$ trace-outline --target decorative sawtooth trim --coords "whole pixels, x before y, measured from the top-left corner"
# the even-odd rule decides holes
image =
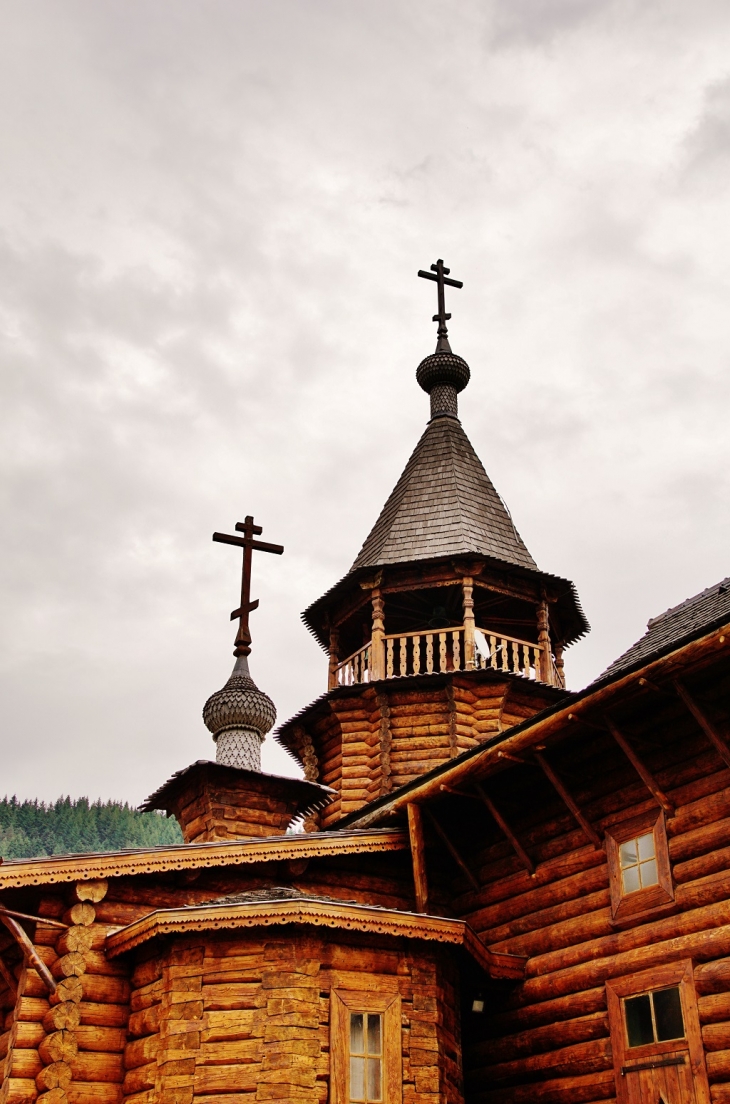
[[[461,945],[491,977],[523,978],[526,957],[492,952],[479,939],[475,932],[463,921],[349,903],[339,903],[303,898],[293,900],[187,907],[183,909],[157,910],[108,936],[105,945],[107,957],[114,958],[157,936],[194,931],[225,930],[299,924],[380,934]]]
[[[220,841],[177,845],[173,847],[75,855],[42,859],[5,861],[0,867],[0,889],[66,882],[177,870],[210,868],[275,861],[283,859],[305,859],[338,855],[404,850],[408,847],[407,835],[399,829],[367,829],[350,832],[321,832],[227,842]]]

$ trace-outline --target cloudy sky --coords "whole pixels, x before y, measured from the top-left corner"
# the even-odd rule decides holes
[[[230,671],[240,555],[209,538],[252,512],[285,557],[259,556],[255,565],[252,672],[285,719],[326,688],[326,659],[299,622],[300,611],[346,572],[425,424],[429,402],[413,381],[416,364],[434,347],[433,288],[414,275],[441,255],[466,286],[452,295],[451,345],[471,364],[472,382],[460,400],[463,424],[540,567],[575,580],[594,631],[566,655],[570,686],[580,688],[641,634],[648,618],[729,574],[730,388],[730,7],[720,0],[136,0],[3,0],[0,46],[0,417],[3,467],[1,792],[50,799],[64,793],[140,801],[175,770],[214,753],[199,710]],[[291,760],[267,744],[266,768],[291,773]]]

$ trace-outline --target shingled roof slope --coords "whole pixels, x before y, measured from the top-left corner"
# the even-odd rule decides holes
[[[438,417],[429,422],[394,489],[350,570],[414,561],[465,553],[481,554],[534,571],[536,566],[459,421],[453,417]]]
[[[595,682],[602,682],[630,669],[663,652],[668,651],[695,636],[699,636],[713,627],[730,621],[730,576],[722,581],[677,605],[658,616],[649,620],[645,634],[603,672]]]

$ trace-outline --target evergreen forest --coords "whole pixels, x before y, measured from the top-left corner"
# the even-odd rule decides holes
[[[141,813],[126,803],[98,800],[92,803],[86,798],[72,799],[64,796],[54,802],[20,801],[14,796],[0,800],[0,856],[5,859],[29,858],[76,852],[107,851],[182,843],[182,836],[176,821],[154,812]]]

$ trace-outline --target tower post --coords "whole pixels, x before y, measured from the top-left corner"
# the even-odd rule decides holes
[[[338,682],[337,669],[339,661],[339,629],[335,627],[330,627],[329,636],[329,660],[328,689],[331,690],[337,686]]]
[[[464,669],[469,670],[475,669],[476,664],[475,641],[475,622],[473,592],[473,578],[469,576],[463,576],[462,581],[464,632]]]
[[[384,638],[385,634],[384,615],[384,601],[381,590],[378,586],[371,591],[372,609],[372,619],[370,673],[371,682],[385,678],[385,655]]]
[[[538,641],[541,651],[541,669],[540,676],[542,681],[550,685],[555,683],[553,668],[549,627],[549,610],[547,600],[543,597],[537,608]]]

